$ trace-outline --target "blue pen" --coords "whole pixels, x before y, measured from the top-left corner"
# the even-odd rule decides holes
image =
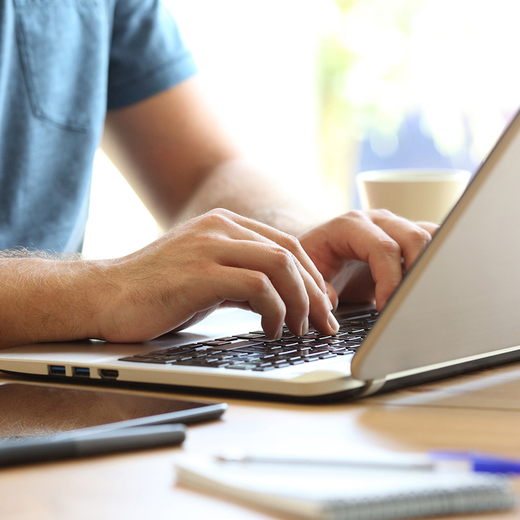
[[[424,454],[410,454],[402,453],[375,455],[370,457],[320,456],[300,456],[269,454],[252,454],[232,453],[215,456],[217,461],[227,463],[262,464],[339,467],[376,470],[441,471],[465,471],[504,474],[520,474],[520,460],[509,459],[476,452],[452,451],[434,451]]]
[[[488,454],[484,454],[477,452],[435,451],[428,453],[433,462],[437,462],[438,464],[461,463],[465,465],[467,470],[475,472],[510,474],[520,474],[520,460],[500,457]]]

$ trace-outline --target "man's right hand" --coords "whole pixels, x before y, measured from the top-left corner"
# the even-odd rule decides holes
[[[284,321],[294,334],[301,335],[308,331],[309,323],[322,333],[331,334],[337,331],[337,323],[331,313],[331,305],[323,278],[305,252],[296,238],[268,226],[219,208],[177,226],[161,238],[137,252],[106,264],[107,291],[100,295],[97,328],[92,337],[118,342],[136,342],[148,340],[192,323],[223,304],[250,309],[262,315],[262,326],[269,337],[280,337]]]

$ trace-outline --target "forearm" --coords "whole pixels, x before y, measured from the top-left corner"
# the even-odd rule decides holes
[[[269,225],[284,232],[297,236],[323,220],[318,215],[314,208],[310,208],[302,203],[285,187],[272,176],[268,175],[260,169],[240,159],[222,163],[207,174],[192,195],[179,220],[183,221],[212,209],[220,207]]]
[[[4,254],[0,254],[0,285],[1,289],[0,306],[0,348],[28,343],[93,338],[98,337],[98,316],[103,297],[109,299],[110,285],[106,278],[104,265],[99,262],[89,262],[51,258],[6,258]]]

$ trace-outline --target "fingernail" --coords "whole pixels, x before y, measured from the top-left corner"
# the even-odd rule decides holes
[[[304,322],[303,322],[301,327],[300,336],[306,335],[309,330],[309,319],[307,318],[305,318]]]
[[[339,329],[339,324],[336,319],[332,312],[329,312],[328,319],[328,324],[331,329],[334,333],[337,333]]]

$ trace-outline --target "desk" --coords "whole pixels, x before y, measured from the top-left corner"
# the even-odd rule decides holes
[[[261,447],[289,448],[315,446],[319,449],[347,451],[361,445],[408,451],[441,448],[460,448],[484,450],[520,457],[520,365],[516,364],[433,384],[429,384],[355,402],[320,405],[304,405],[228,399],[229,407],[222,420],[191,426],[185,444],[181,447],[106,456],[0,470],[0,515],[3,520],[18,520],[155,519],[199,520],[204,519],[248,520],[288,519],[175,485],[173,467],[174,459],[183,454],[212,454],[237,447],[252,450]],[[500,520],[520,519],[520,509],[512,512],[478,515],[479,519]],[[520,479],[514,483],[520,496]],[[459,518],[478,518],[474,515]],[[207,401],[218,401],[208,396]]]

